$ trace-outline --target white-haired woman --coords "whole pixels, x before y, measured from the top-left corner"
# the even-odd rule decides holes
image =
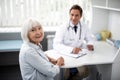
[[[44,37],[44,33],[41,25],[38,21],[33,19],[28,19],[30,20],[27,20],[23,26],[23,27],[21,31],[21,35],[23,42],[22,46],[20,50],[19,59],[20,68],[23,80],[53,80],[54,76],[60,72],[59,66],[65,65],[64,64],[64,59],[61,57],[56,60],[45,55],[41,48],[40,42],[42,41]]]

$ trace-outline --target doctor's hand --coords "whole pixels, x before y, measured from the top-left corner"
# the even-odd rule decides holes
[[[80,53],[78,52],[83,50],[82,49],[75,47],[74,49],[73,47],[72,53],[76,54]]]
[[[94,46],[92,45],[87,45],[88,50],[93,51],[94,50]]]
[[[64,64],[64,59],[65,58],[61,57],[57,59],[57,61],[56,65],[61,66],[65,65]]]

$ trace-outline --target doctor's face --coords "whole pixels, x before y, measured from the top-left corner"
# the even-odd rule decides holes
[[[79,10],[77,9],[72,9],[69,14],[70,14],[70,22],[71,20],[72,24],[77,25],[80,19],[81,19],[81,15]]]
[[[38,45],[43,39],[44,35],[43,29],[42,29],[41,25],[34,25],[36,26],[32,25],[34,26],[29,30],[28,35],[28,37],[30,41],[31,42]]]

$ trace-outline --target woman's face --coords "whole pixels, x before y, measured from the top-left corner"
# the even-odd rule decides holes
[[[38,45],[43,39],[44,37],[44,33],[42,27],[40,25],[34,26],[33,24],[33,27],[29,30],[28,35],[28,37],[30,41],[31,42]]]

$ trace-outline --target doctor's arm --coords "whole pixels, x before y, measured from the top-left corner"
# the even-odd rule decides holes
[[[92,34],[90,30],[88,28],[86,31],[86,39],[87,43],[86,48],[87,46],[88,50],[93,51],[94,49],[94,39]]]
[[[55,36],[53,43],[53,48],[58,51],[64,53],[62,52],[67,53],[71,53],[73,49],[73,47],[68,46],[64,44],[64,37],[66,30],[65,28],[61,28],[57,30]]]

